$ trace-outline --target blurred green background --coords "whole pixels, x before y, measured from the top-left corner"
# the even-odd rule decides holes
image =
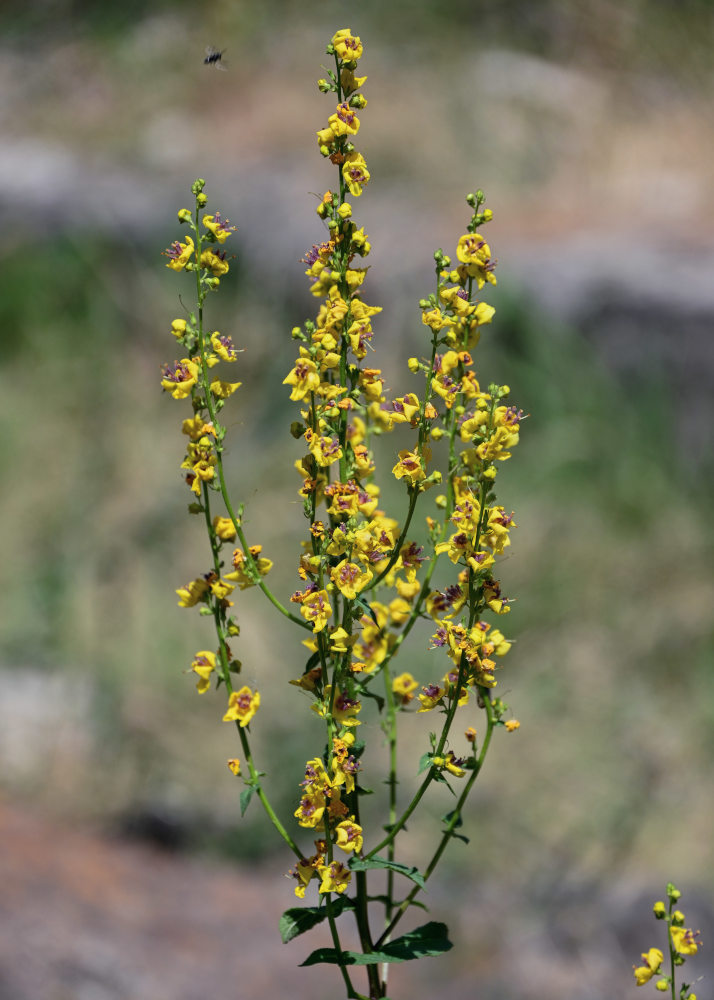
[[[444,870],[515,893],[520,909],[554,921],[568,899],[594,899],[595,921],[609,919],[596,901],[616,887],[657,894],[667,879],[714,889],[710,776],[714,752],[713,600],[711,499],[713,224],[712,5],[704,0],[485,2],[339,2],[47,2],[2,9],[0,24],[3,143],[0,149],[0,308],[3,495],[0,628],[2,788],[8,800],[102,829],[165,830],[190,847],[250,860],[277,851],[271,864],[289,864],[255,806],[239,824],[237,784],[223,764],[236,750],[232,727],[221,727],[222,695],[197,698],[188,670],[194,651],[212,643],[207,621],[177,608],[174,590],[206,567],[200,524],[185,515],[180,422],[187,408],[160,393],[159,367],[176,353],[169,328],[192,284],[166,269],[159,251],[181,235],[175,219],[196,176],[206,177],[209,205],[237,223],[237,259],[210,306],[210,325],[234,336],[244,388],[228,405],[230,475],[236,497],[246,503],[249,536],[276,560],[272,586],[286,598],[298,584],[295,568],[304,524],[291,465],[301,452],[287,431],[296,411],[280,384],[295,358],[289,329],[315,312],[299,257],[323,235],[314,200],[334,179],[313,138],[332,108],[315,86],[332,32],[347,25],[364,39],[367,106],[359,139],[373,178],[355,213],[374,242],[364,299],[383,306],[374,343],[392,397],[414,388],[403,361],[425,350],[417,300],[431,289],[433,249],[452,252],[467,220],[466,192],[482,186],[494,211],[488,239],[500,260],[495,321],[476,354],[482,379],[510,383],[513,399],[529,414],[519,447],[499,478],[501,499],[520,524],[501,577],[517,602],[505,625],[516,641],[498,688],[523,724],[518,734],[497,741],[469,812],[471,847],[455,846]],[[255,729],[256,752],[279,802],[292,812],[301,761],[317,752],[320,734],[286,682],[300,671],[294,636],[254,592],[236,599],[243,632],[233,649],[264,698]],[[406,755],[424,752],[429,722],[405,719]],[[411,831],[405,852],[418,864],[437,827]],[[425,641],[412,666],[425,682],[435,669]],[[202,65],[206,45],[224,49],[225,73]],[[407,437],[385,439],[384,465]]]

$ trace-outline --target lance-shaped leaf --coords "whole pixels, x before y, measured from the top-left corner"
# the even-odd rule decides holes
[[[282,914],[279,925],[282,941],[286,943],[301,934],[313,928],[327,918],[327,909],[325,905],[318,907],[298,907],[289,909]],[[354,908],[354,901],[348,897],[340,896],[332,900],[332,908],[333,916],[337,917],[346,909]]]
[[[333,948],[320,948],[313,952],[301,965],[308,966],[321,963],[351,965],[371,965],[379,963],[397,963],[441,954],[451,949],[452,944],[448,939],[448,929],[444,923],[430,922],[384,945],[380,950],[368,954],[346,951],[339,953]]]
[[[378,856],[362,859],[353,856],[349,862],[349,868],[353,871],[362,871],[374,869],[387,869],[392,870],[407,877],[421,888],[425,888],[425,882],[424,878],[416,867],[404,865]]]

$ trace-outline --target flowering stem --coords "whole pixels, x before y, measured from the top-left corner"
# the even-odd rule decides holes
[[[244,757],[248,766],[251,786],[255,788],[257,794],[266,813],[277,831],[300,861],[305,856],[278,818],[261,784],[259,774],[253,762],[246,730],[236,720],[236,726],[240,739]],[[222,678],[229,695],[233,692],[224,624],[224,610],[218,601],[214,600],[212,609],[215,627],[219,645],[219,656]],[[210,509],[210,497],[207,485],[203,483],[203,491],[204,511],[214,564],[217,574],[220,570],[220,560],[216,535],[211,522]]]
[[[197,291],[198,317],[198,332],[201,368],[201,380],[206,404],[216,436],[216,464],[220,486],[220,491],[226,510],[244,550],[246,562],[252,573],[256,584],[278,611],[299,626],[310,629],[311,625],[294,615],[282,605],[261,578],[255,561],[251,553],[239,519],[235,515],[225,481],[222,458],[223,446],[223,429],[218,420],[217,411],[210,387],[203,320],[203,304],[206,294],[201,284],[201,263],[202,241],[199,228],[199,208],[196,204],[194,231],[196,237],[195,256],[195,267]]]

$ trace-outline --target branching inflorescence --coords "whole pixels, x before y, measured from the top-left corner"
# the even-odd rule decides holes
[[[336,99],[336,108],[317,135],[320,153],[336,167],[336,187],[324,193],[317,210],[328,237],[304,255],[312,292],[321,302],[316,318],[291,331],[299,354],[285,381],[300,412],[290,431],[306,447],[297,464],[307,531],[298,560],[299,589],[283,603],[265,581],[273,563],[243,534],[243,504],[234,506],[226,488],[222,408],[241,383],[221,380],[212,369],[238,361],[238,351],[228,336],[206,330],[203,307],[230,267],[223,246],[235,228],[218,213],[207,214],[203,179],[192,185],[196,208],[177,213],[191,234],[167,250],[169,268],[195,275],[196,310],[171,325],[184,357],[164,369],[162,385],[175,399],[191,401],[193,413],[181,427],[188,440],[182,469],[193,496],[189,511],[204,518],[212,553],[209,569],[178,590],[181,607],[196,606],[215,623],[217,649],[198,651],[192,663],[199,693],[224,685],[229,699],[223,719],[235,723],[242,753],[227,764],[244,782],[242,811],[256,794],[280,835],[295,854],[295,895],[302,899],[314,882],[318,905],[287,910],[280,925],[286,941],[326,919],[334,947],[315,950],[304,964],[326,962],[338,965],[349,997],[361,998],[352,981],[353,966],[365,965],[370,998],[385,997],[387,965],[450,949],[445,926],[434,921],[394,939],[393,931],[435,868],[461,823],[464,803],[479,774],[496,728],[518,729],[502,700],[493,695],[501,659],[512,645],[488,616],[504,616],[511,609],[494,572],[516,523],[494,494],[497,470],[518,442],[522,411],[507,404],[508,386],[480,387],[471,356],[495,310],[476,296],[495,280],[495,261],[480,229],[493,218],[481,191],[467,196],[472,216],[456,247],[456,266],[442,250],[435,251],[435,290],[419,303],[428,352],[407,362],[422,388],[387,402],[382,371],[372,365],[373,318],[382,310],[361,298],[367,267],[356,266],[371,252],[369,238],[353,219],[352,200],[361,196],[371,175],[355,144],[366,102],[360,91],[367,77],[356,75],[363,44],[345,28],[326,47],[335,64],[318,88]],[[261,705],[260,693],[236,680],[241,668],[230,647],[239,633],[231,596],[234,590],[258,586],[276,611],[297,625],[309,655],[298,677],[289,681],[311,697],[311,708],[325,723],[325,740],[301,775],[293,820],[282,822],[269,801],[250,749],[249,728]],[[368,747],[357,735],[365,702],[382,717],[389,750],[385,835],[370,840],[360,818],[360,770],[369,764]],[[421,871],[396,859],[397,838],[432,784],[461,782],[433,854]],[[442,719],[420,762],[420,782],[410,802],[398,802],[397,721],[414,711]],[[412,432],[390,471],[404,487],[406,514],[398,521],[381,509],[373,439],[403,426]],[[434,680],[422,686],[408,671],[397,673],[394,662],[419,619],[434,620],[430,647],[442,659]],[[362,951],[343,950],[336,920],[348,910],[356,921]],[[417,503],[434,489],[422,545],[411,537]],[[295,841],[299,827],[315,836],[314,852],[306,856]],[[368,874],[377,870],[386,878],[386,890],[377,897],[368,890]],[[381,906],[379,932],[370,923],[369,902]],[[458,710],[463,751],[451,748]],[[438,567],[450,570],[439,588],[433,581]]]

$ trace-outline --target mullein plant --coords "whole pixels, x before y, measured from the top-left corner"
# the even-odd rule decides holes
[[[296,465],[307,531],[295,560],[299,588],[282,601],[265,582],[273,563],[244,529],[244,506],[229,497],[224,468],[226,428],[220,414],[241,383],[219,373],[240,355],[230,337],[209,328],[205,307],[231,265],[224,247],[236,228],[218,212],[208,213],[203,179],[193,183],[194,207],[177,213],[189,234],[165,251],[172,271],[189,272],[195,284],[196,308],[171,326],[181,358],[163,369],[162,388],[191,407],[181,427],[187,442],[182,468],[190,494],[189,512],[203,519],[211,548],[208,568],[178,590],[179,604],[213,620],[216,641],[196,653],[191,665],[200,694],[222,686],[228,700],[222,720],[235,724],[241,753],[227,765],[243,784],[241,811],[255,795],[294,856],[295,895],[302,900],[309,891],[316,904],[288,909],[280,922],[285,942],[325,921],[333,944],[312,952],[302,965],[336,964],[349,998],[385,998],[389,964],[445,952],[451,947],[444,924],[432,921],[397,937],[393,934],[454,838],[461,839],[462,812],[497,730],[513,733],[520,725],[494,691],[502,660],[512,646],[497,624],[511,609],[497,577],[497,564],[509,544],[515,518],[495,497],[496,472],[518,442],[522,411],[507,403],[508,385],[480,385],[472,355],[495,310],[477,296],[495,282],[495,260],[481,230],[493,217],[481,191],[466,196],[472,215],[456,245],[456,263],[437,249],[433,291],[420,302],[425,355],[406,361],[417,387],[400,397],[387,399],[383,372],[374,365],[373,321],[381,310],[363,297],[371,241],[353,217],[353,205],[370,181],[370,171],[356,144],[366,100],[361,91],[367,77],[357,74],[364,47],[348,28],[337,32],[326,49],[335,66],[317,86],[337,104],[317,136],[319,151],[335,168],[334,184],[318,201],[325,238],[304,255],[311,292],[320,302],[316,317],[291,331],[298,355],[284,382],[298,410],[290,432],[302,446]],[[294,623],[307,650],[299,676],[289,679],[324,723],[324,742],[296,776],[295,813],[287,820],[278,818],[251,750],[251,730],[271,701],[240,680],[241,664],[232,651],[240,631],[232,597],[248,587],[260,588],[275,612]],[[438,784],[450,786],[456,801],[444,818],[433,853],[419,869],[398,860],[397,840],[428,792]],[[364,828],[360,812],[362,771],[374,766],[359,727],[368,710],[380,714],[388,750],[384,826],[377,834]],[[382,510],[372,440],[401,427],[409,436],[387,471],[403,488],[405,512],[399,520]],[[410,802],[398,801],[398,723],[414,713],[427,716],[422,760],[405,763],[421,777]],[[432,620],[433,678],[423,685],[396,660],[419,619]],[[343,949],[338,919],[355,919],[361,951]],[[428,500],[423,546],[413,538],[417,503]],[[354,986],[357,971],[366,978],[366,994]]]
[[[676,977],[677,968],[683,966],[687,958],[696,954],[701,945],[698,932],[685,927],[686,918],[683,912],[676,907],[681,894],[672,883],[668,883],[666,889],[668,904],[658,900],[653,907],[654,916],[658,920],[665,922],[667,929],[667,942],[668,962],[663,951],[654,946],[640,956],[643,960],[641,966],[633,966],[634,977],[638,986],[642,986],[653,980],[656,991],[670,995],[671,1000],[697,1000],[697,995],[691,991],[691,984],[683,982],[677,988]],[[669,966],[669,971],[665,972],[664,967]]]

